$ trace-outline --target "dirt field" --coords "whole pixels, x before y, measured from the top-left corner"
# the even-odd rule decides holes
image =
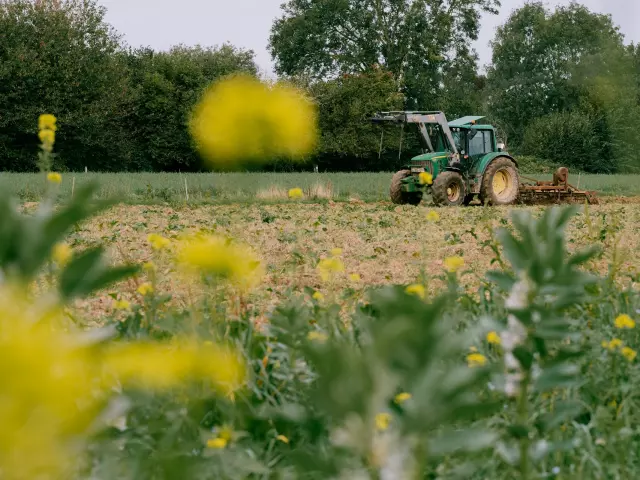
[[[357,291],[369,285],[423,282],[432,293],[440,287],[443,270],[443,258],[460,255],[465,261],[463,283],[469,288],[478,287],[496,255],[492,249],[491,229],[508,224],[510,209],[477,207],[459,208],[401,207],[386,203],[369,203],[353,202],[349,203],[246,205],[238,204],[181,208],[157,206],[117,206],[81,227],[68,239],[74,249],[99,244],[107,246],[112,261],[155,262],[159,267],[160,291],[173,294],[175,302],[182,302],[198,288],[175,274],[170,251],[158,254],[152,250],[146,239],[148,234],[157,232],[173,240],[184,233],[200,231],[220,233],[248,243],[256,250],[265,263],[267,274],[262,286],[252,293],[252,300],[261,307],[309,287],[328,293],[331,287],[322,284],[315,268],[319,260],[334,248],[341,248],[346,270],[333,287],[351,286]],[[569,234],[572,249],[594,244],[602,246],[603,254],[591,267],[606,276],[612,263],[616,265],[615,274],[618,281],[637,281],[640,268],[640,198],[625,198],[590,207],[586,217],[583,206],[572,222]],[[102,296],[81,307],[88,312],[110,308],[111,299],[105,291]],[[135,283],[117,288],[131,299],[136,300]],[[427,213],[434,211],[441,217],[438,221],[428,220]],[[347,277],[352,273],[360,274],[361,281],[356,283]],[[539,214],[543,207],[522,207]]]

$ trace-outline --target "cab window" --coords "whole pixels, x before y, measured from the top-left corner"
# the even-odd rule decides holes
[[[491,131],[487,130],[471,130],[469,133],[469,156],[482,155],[493,151]]]

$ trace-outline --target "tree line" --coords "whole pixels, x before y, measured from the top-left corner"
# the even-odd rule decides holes
[[[498,13],[498,0],[289,0],[272,27],[269,44],[278,76],[303,88],[319,105],[320,142],[316,154],[304,165],[294,165],[283,159],[273,159],[264,168],[280,171],[317,165],[323,171],[393,170],[420,148],[414,132],[381,128],[367,122],[369,115],[380,110],[443,110],[449,118],[473,114],[487,115],[513,154],[533,157],[542,164],[561,164],[591,172],[627,172],[640,170],[640,136],[635,125],[640,113],[640,45],[627,44],[610,16],[598,14],[577,3],[551,10],[538,2],[529,3],[512,13],[492,42],[492,63],[482,74],[471,42],[477,39],[482,15]],[[60,170],[125,171],[197,171],[203,168],[187,130],[188,115],[206,87],[217,79],[236,73],[259,75],[253,52],[226,44],[215,48],[177,46],[166,52],[127,47],[105,19],[105,9],[93,0],[0,0],[0,170],[35,171],[36,119],[42,112],[55,113],[61,126],[56,141],[55,167]]]

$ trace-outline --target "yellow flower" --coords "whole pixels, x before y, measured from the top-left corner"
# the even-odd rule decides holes
[[[52,256],[53,261],[60,266],[64,266],[68,263],[71,258],[73,254],[72,250],[67,244],[63,243],[58,243],[53,247]]]
[[[430,210],[426,216],[426,218],[427,220],[433,222],[437,222],[440,220],[440,216],[436,211]]]
[[[469,349],[470,352],[474,353],[478,351],[476,347],[474,346],[470,346]]]
[[[631,362],[635,359],[637,355],[636,351],[629,347],[623,347],[621,351],[622,355],[630,362]]]
[[[411,398],[412,396],[411,394],[406,392],[402,392],[402,393],[397,394],[394,399],[395,403],[400,404],[404,403],[405,402]]]
[[[318,301],[324,300],[325,297],[324,296],[321,292],[317,291],[313,294],[312,298]]]
[[[335,248],[331,250],[331,255],[335,257],[341,256],[343,252],[344,251],[340,248]]]
[[[245,160],[261,163],[279,156],[300,159],[313,152],[317,143],[317,110],[315,104],[300,91],[281,83],[269,86],[255,78],[245,75],[237,75],[217,82],[207,90],[193,112],[189,126],[199,152],[215,167],[228,167]]]
[[[129,301],[125,300],[114,300],[113,303],[113,308],[116,310],[126,310],[130,309],[131,305]]]
[[[138,287],[137,291],[140,295],[145,296],[152,294],[154,291],[153,285],[150,283],[143,283]]]
[[[289,444],[289,440],[286,436],[282,435],[279,435],[275,438],[278,440],[282,442],[282,443]]]
[[[220,345],[207,345],[187,339],[181,339],[165,344],[142,343],[132,344],[115,344],[105,353],[104,364],[105,372],[121,382],[153,389],[169,388],[191,380],[209,380],[213,388],[225,394],[236,391],[245,381],[247,372],[240,355],[231,349]]]
[[[170,240],[160,235],[156,234],[151,234],[147,236],[147,240],[151,245],[154,250],[160,250],[166,248],[171,244]]]
[[[419,175],[419,182],[424,185],[431,185],[433,182],[433,175],[427,172],[421,172]]]
[[[486,338],[488,343],[490,344],[499,345],[501,344],[501,339],[499,335],[494,331],[492,331],[488,333]]]
[[[631,329],[635,328],[635,321],[631,319],[630,315],[625,314],[621,314],[616,318],[614,323],[616,328],[621,329]]]
[[[239,287],[246,288],[252,287],[259,283],[264,273],[262,265],[251,249],[247,246],[235,243],[223,237],[215,235],[204,235],[182,241],[178,249],[178,261],[185,270],[202,274],[215,276],[226,280]]]
[[[38,129],[41,130],[47,130],[56,131],[57,129],[56,124],[57,120],[55,116],[50,114],[44,114],[39,116]]]
[[[611,351],[613,351],[621,347],[622,347],[623,343],[620,339],[615,338],[610,341],[611,342],[603,341],[602,343],[602,347]]]
[[[223,438],[212,438],[214,439],[209,439],[207,442],[207,447],[213,449],[225,449],[229,441]]]
[[[43,144],[46,144],[51,145],[55,143],[55,131],[46,129],[44,130],[39,131],[38,135],[40,140]]]
[[[333,277],[337,273],[344,272],[345,268],[344,265],[340,259],[336,257],[331,257],[333,258],[321,259],[317,267],[318,272],[323,281],[327,281]]]
[[[55,327],[61,319],[59,311],[43,297],[31,303],[24,292],[5,286],[0,289],[0,441],[0,477],[8,479],[39,478],[65,478],[64,470],[80,452],[76,448],[78,442],[93,423],[98,412],[101,395],[93,389],[96,372],[88,349],[78,348],[78,342]]]
[[[317,341],[322,343],[326,341],[328,338],[327,334],[320,332],[316,331],[312,331],[311,333],[310,331],[307,337],[309,341]]]
[[[361,281],[361,277],[360,275],[356,273],[353,273],[349,275],[349,279],[353,282],[359,282]]]
[[[51,183],[58,184],[62,183],[62,176],[58,173],[55,172],[51,172],[47,174],[47,181]]]
[[[468,355],[467,356],[467,361],[468,365],[470,368],[483,366],[486,364],[487,360],[485,356],[479,353],[472,353]]]
[[[303,190],[300,188],[293,188],[288,191],[288,197],[291,199],[300,199],[304,197]]]
[[[450,272],[454,273],[464,266],[464,259],[458,256],[449,257],[445,258],[444,263],[445,268]]]
[[[375,418],[375,422],[376,428],[379,431],[384,431],[388,429],[392,418],[390,414],[388,413],[378,413]]]
[[[405,292],[410,295],[414,295],[420,297],[418,298],[424,299],[426,294],[424,286],[419,284],[413,284],[406,287]]]

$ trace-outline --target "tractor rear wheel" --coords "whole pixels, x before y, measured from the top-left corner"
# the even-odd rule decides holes
[[[495,206],[512,204],[516,202],[518,198],[520,184],[518,171],[513,161],[505,157],[498,157],[488,166],[484,174],[481,188],[480,199],[483,204],[488,203]]]
[[[463,204],[466,197],[466,186],[463,178],[459,173],[452,171],[446,171],[439,174],[434,181],[432,188],[432,197],[435,204],[441,206],[458,206]]]
[[[394,204],[408,204],[416,206],[422,201],[422,192],[404,192],[402,189],[402,180],[411,175],[410,170],[399,170],[391,179],[390,194],[391,199]]]

